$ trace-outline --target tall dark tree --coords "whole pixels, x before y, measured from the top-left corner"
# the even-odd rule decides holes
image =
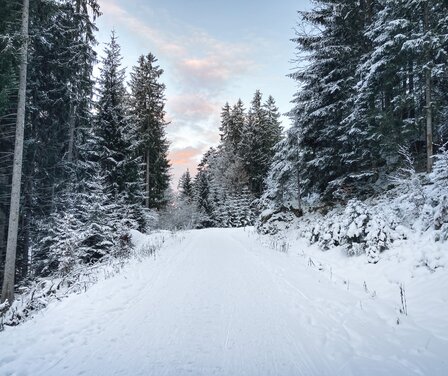
[[[49,216],[67,205],[60,198],[68,198],[67,191],[82,193],[83,188],[83,162],[78,158],[80,149],[91,132],[93,100],[93,66],[96,61],[95,44],[95,19],[100,15],[97,0],[38,1],[31,2],[30,25],[31,31],[29,73],[29,111],[27,116],[24,194],[24,210],[21,229],[22,264],[27,265],[28,246],[35,243],[43,234],[36,231]],[[32,258],[37,262],[39,258],[47,258],[47,251],[34,249],[40,255]]]
[[[379,1],[380,7],[366,33],[372,45],[370,53],[366,54],[358,71],[359,81],[357,87],[356,104],[351,123],[366,124],[372,137],[376,142],[376,158],[389,168],[394,168],[397,164],[398,148],[402,146],[410,149],[418,163],[417,169],[425,168],[429,171],[432,165],[433,143],[439,143],[443,127],[447,98],[445,92],[447,81],[446,77],[447,51],[447,23],[445,15],[448,7],[446,2],[426,0],[411,0],[389,1]]]
[[[140,181],[139,166],[140,159],[137,155],[136,150],[138,146],[138,142],[133,131],[130,117],[128,96],[124,85],[125,79],[125,71],[121,66],[122,59],[118,42],[113,31],[110,42],[106,46],[98,83],[98,92],[97,113],[95,119],[96,146],[98,153],[97,158],[106,177],[106,186],[112,198],[117,199],[121,197],[130,204],[136,204],[143,198],[141,190],[143,181]]]
[[[336,191],[349,189],[349,185],[357,178],[350,173],[358,171],[359,155],[368,160],[365,150],[353,149],[353,140],[360,132],[356,130],[348,130],[341,126],[344,120],[351,112],[351,99],[354,94],[355,75],[358,63],[364,52],[367,45],[364,32],[370,16],[373,1],[342,0],[318,0],[313,10],[299,13],[304,28],[298,29],[297,37],[293,40],[296,44],[299,68],[292,76],[299,84],[301,89],[294,98],[295,108],[292,114],[300,135],[299,144],[302,159],[300,163],[301,182],[304,194],[314,191],[325,196],[327,200],[332,200]],[[364,144],[361,146],[367,148],[373,146]],[[366,174],[359,174],[360,178],[365,178]],[[355,150],[356,156],[350,155]],[[365,137],[362,133],[359,137]]]
[[[165,128],[167,124],[165,117],[165,85],[160,82],[163,71],[157,64],[157,59],[151,53],[146,56],[141,56],[137,64],[133,69],[130,83],[132,94],[131,99],[132,111],[135,123],[138,130],[137,132],[140,143],[138,150],[143,159],[145,182],[145,188],[146,207],[151,208],[160,209],[166,206],[167,200],[165,194],[168,187],[170,178],[169,173],[170,165],[168,159],[168,142],[166,138]]]

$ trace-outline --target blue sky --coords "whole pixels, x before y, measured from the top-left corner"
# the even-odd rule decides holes
[[[203,152],[218,141],[219,114],[222,106],[228,101],[232,104],[240,97],[248,107],[255,90],[260,89],[265,96],[273,95],[282,114],[290,110],[290,101],[296,89],[294,82],[286,76],[293,69],[294,45],[289,40],[294,37],[294,30],[297,20],[297,11],[310,8],[310,0],[281,0],[277,1],[235,0],[220,2],[209,0],[99,0],[103,14],[98,23],[100,31],[98,38],[101,44],[108,41],[112,28],[116,31],[122,48],[123,64],[130,70],[141,54],[153,53],[159,60],[159,64],[165,71],[162,80],[167,85],[167,118],[171,123],[166,130],[171,144],[170,158],[172,162],[174,181],[188,168],[193,171]],[[288,126],[289,119],[283,118],[284,126]]]

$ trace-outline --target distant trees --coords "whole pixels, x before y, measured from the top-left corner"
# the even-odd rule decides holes
[[[252,224],[255,218],[257,210],[256,199],[260,197],[265,188],[264,182],[274,154],[273,146],[280,141],[282,136],[282,130],[279,119],[280,115],[274,100],[271,96],[263,104],[261,91],[256,91],[250,108],[247,113],[241,100],[232,106],[227,103],[222,107],[220,130],[220,143],[217,148],[210,148],[204,155],[202,160],[198,166],[198,172],[190,188],[190,175],[189,171],[183,174],[179,183],[179,192],[181,201],[187,199],[193,202],[199,219],[197,226],[208,227],[215,226],[220,227],[240,227]]]

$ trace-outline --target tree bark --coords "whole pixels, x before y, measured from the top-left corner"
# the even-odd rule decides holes
[[[150,204],[150,199],[149,201],[150,195],[150,180],[149,161],[149,151],[147,151],[146,156],[146,207],[149,208]]]
[[[4,276],[1,300],[2,303],[7,300],[10,304],[14,299],[14,291],[15,271],[18,229],[20,210],[21,180],[23,155],[24,130],[25,118],[27,71],[28,37],[29,13],[29,0],[23,0],[22,25],[21,29],[22,41],[20,64],[18,103],[16,126],[15,146],[13,168],[10,211],[5,266]]]
[[[426,134],[427,156],[427,172],[430,173],[433,167],[433,138],[432,115],[432,108],[431,89],[432,85],[431,78],[431,70],[428,68],[426,72],[426,90],[425,88],[426,94]]]
[[[299,165],[300,157],[300,146],[299,148],[300,142],[299,135],[297,135],[297,146],[296,155],[297,161],[296,159],[297,175],[297,192],[298,210],[301,216],[302,212],[302,194],[301,189],[300,170],[300,163]]]
[[[432,87],[431,68],[427,65],[425,72],[425,86],[426,108],[426,136],[427,158],[427,171],[429,174],[432,170],[433,164],[433,138],[432,115],[432,99],[431,95]],[[424,7],[424,27],[425,33],[428,33],[430,28],[429,19],[429,5],[427,0],[423,5]],[[430,55],[428,50],[426,56],[426,64],[429,65],[430,63]]]
[[[75,117],[76,111],[76,107],[71,101],[70,106],[69,131],[69,135],[68,156],[68,162],[71,163],[74,161],[74,141],[75,133],[76,121]]]

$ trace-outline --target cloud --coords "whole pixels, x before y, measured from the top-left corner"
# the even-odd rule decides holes
[[[185,148],[176,150],[172,150],[170,154],[170,160],[177,165],[183,166],[186,167],[191,166],[191,165],[193,161],[196,165],[197,163],[197,156],[202,153],[202,149],[200,148],[188,147]]]
[[[173,186],[176,187],[179,179],[188,168],[193,177],[196,173],[197,169],[196,169],[204,150],[200,147],[186,147],[181,149],[172,149],[169,154],[169,158],[171,162],[172,166]]]
[[[210,100],[205,96],[198,93],[183,93],[178,95],[170,97],[167,105],[167,109],[174,123],[179,118],[184,120],[199,121],[206,120],[220,112],[220,105]]]
[[[174,25],[172,30],[151,27],[144,21],[117,4],[113,1],[109,0],[101,2],[102,10],[106,17],[110,17],[122,24],[140,39],[148,40],[155,49],[156,54],[163,55],[164,59],[170,62],[177,75],[178,83],[187,92],[193,82],[196,90],[216,93],[222,91],[225,86],[229,84],[232,79],[236,79],[251,69],[256,68],[257,64],[248,57],[252,50],[252,46],[241,43],[230,43],[219,40],[200,30],[185,25]]]

